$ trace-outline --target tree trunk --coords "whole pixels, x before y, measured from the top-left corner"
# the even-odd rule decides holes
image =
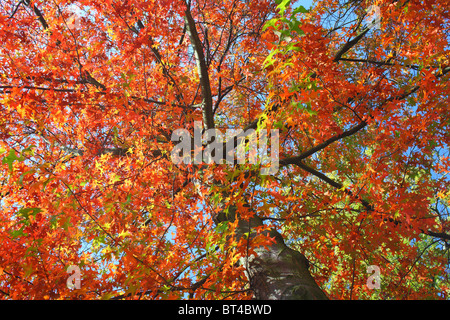
[[[316,283],[309,271],[309,263],[305,256],[299,252],[288,247],[285,243],[280,233],[274,229],[270,229],[266,235],[276,239],[269,247],[260,247],[255,250],[256,254],[241,259],[240,263],[244,265],[246,269],[246,273],[250,281],[250,287],[254,293],[254,298],[260,300],[324,300],[329,299]],[[256,215],[249,220],[239,222],[236,234],[238,239],[245,234],[249,241],[255,236],[254,228],[263,225],[262,220]],[[222,215],[214,220],[218,222],[229,220]],[[236,211],[235,206],[229,211]]]

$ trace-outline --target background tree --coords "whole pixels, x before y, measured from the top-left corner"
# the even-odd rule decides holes
[[[64,1],[3,1],[0,5],[0,152],[2,158],[0,196],[0,291],[5,299],[127,298],[156,299],[178,298],[219,299],[268,298],[272,299],[379,298],[383,299],[447,298],[449,167],[449,1],[319,1],[308,11],[293,1],[162,1]],[[280,130],[279,170],[274,175],[260,175],[263,164],[174,164],[171,158],[173,131],[182,127],[194,132],[194,121],[202,121],[204,129]],[[81,288],[74,291],[66,286],[69,266],[79,266],[82,275]],[[382,288],[375,290],[367,285],[369,264],[380,267]],[[370,5],[377,9],[375,17],[368,12]]]

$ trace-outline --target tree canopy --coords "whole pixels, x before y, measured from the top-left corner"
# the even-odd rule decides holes
[[[277,0],[3,0],[0,4],[0,291],[1,299],[245,299],[257,298],[366,299],[447,299],[449,291],[449,148],[450,0],[317,0],[307,9],[301,1]],[[227,141],[209,139],[203,134],[213,129],[224,134],[238,129],[247,162],[204,161],[205,153],[212,144],[238,144],[236,134]],[[175,135],[178,129],[187,130],[203,154],[203,161],[174,162],[174,147],[184,140]],[[266,150],[276,168],[269,172],[259,149],[252,153],[251,132],[268,138]],[[67,284],[74,266],[80,271],[81,281],[76,289]],[[211,154],[220,158],[227,152],[217,149]]]

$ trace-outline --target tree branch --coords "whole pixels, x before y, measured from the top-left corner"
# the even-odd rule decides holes
[[[183,95],[181,90],[171,74],[169,70],[163,60],[161,54],[158,49],[155,45],[153,38],[149,35],[150,44],[149,47],[157,61],[161,65],[164,75],[167,79],[170,84],[175,87],[177,91],[176,95],[175,95],[181,106],[183,108],[186,110],[187,107],[184,101]],[[124,21],[127,25],[129,29],[139,36],[140,31],[144,29],[145,27],[143,23],[139,18],[137,21],[137,25],[139,29],[129,26],[124,19]]]
[[[367,126],[367,122],[364,121],[359,124],[351,129],[346,131],[341,134],[334,136],[320,144],[308,150],[297,156],[283,159],[279,161],[280,166],[292,164],[296,164],[301,161],[319,151],[325,148],[334,142],[344,138],[352,135],[356,133],[362,129]]]
[[[197,30],[195,26],[195,22],[191,14],[190,9],[188,4],[186,4],[185,19],[186,29],[190,39],[194,52],[198,70],[200,83],[202,91],[203,101],[203,119],[205,128],[208,129],[214,128],[213,107],[212,97],[208,71],[205,58],[203,51],[203,47],[198,34]]]
[[[60,92],[71,93],[81,93],[85,91],[81,90],[77,90],[68,88],[53,88],[49,87],[31,86],[6,85],[0,85],[0,89],[1,89],[0,93],[11,93],[10,89],[16,88],[23,89],[33,90],[48,91]],[[134,100],[141,100],[145,102],[154,104],[159,105],[165,105],[166,103],[167,102],[146,98],[139,97],[134,95],[129,97]],[[95,93],[104,95],[107,93],[103,91],[100,91]],[[85,83],[83,79],[82,81],[78,81],[74,83]],[[195,104],[194,106],[191,107],[195,107]]]
[[[340,183],[330,178],[324,174],[308,166],[301,161],[299,161],[294,164],[296,165],[302,169],[315,176],[321,180],[332,186],[337,189],[342,190],[346,194],[359,200],[364,207],[369,211],[373,211],[373,206],[368,202],[357,195],[354,195],[352,191],[346,188]]]
[[[49,29],[49,26],[44,17],[42,13],[36,5],[31,6],[31,1],[29,0],[25,0],[24,2],[27,6],[31,7],[34,12],[38,18],[41,24],[45,31]]]
[[[343,192],[352,197],[354,197],[361,202],[362,205],[369,211],[373,211],[374,207],[367,201],[359,197],[354,195],[352,191],[345,188],[345,190],[341,183],[335,181],[324,174],[310,167],[303,163],[304,162],[299,161],[299,162],[295,164],[304,170],[337,189],[343,190]],[[435,232],[428,230],[420,229],[421,233],[443,240],[450,240],[450,235],[446,233],[442,232]],[[396,220],[392,218],[387,218],[384,220],[395,223],[397,225],[403,222]]]
[[[442,239],[443,240],[450,240],[450,235],[442,232],[439,233],[431,231],[430,230],[426,231],[422,229],[420,230],[425,234],[438,238]]]
[[[344,54],[348,51],[359,42],[370,29],[371,28],[367,28],[364,30],[354,38],[351,40],[347,41],[347,42],[336,54],[334,60],[336,62],[338,62]]]

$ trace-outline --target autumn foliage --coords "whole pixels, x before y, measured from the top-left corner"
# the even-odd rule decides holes
[[[448,205],[450,199],[449,152],[450,1],[396,0],[320,0],[307,10],[298,2],[263,0],[147,0],[54,0],[1,0],[0,7],[0,298],[5,299],[252,299],[252,290],[242,258],[275,241],[266,230],[277,229],[288,246],[308,257],[311,275],[330,299],[447,299],[449,291],[448,267],[450,232]],[[280,130],[279,171],[273,175],[259,175],[261,164],[173,164],[171,133],[178,128],[194,129],[194,121],[203,121],[205,128]],[[254,236],[237,234],[238,222],[257,215],[265,222],[256,228]],[[380,289],[367,287],[367,266],[379,266],[381,274]],[[67,287],[68,267],[74,265],[81,269],[81,289]],[[367,9],[372,5],[379,9],[380,29],[370,26]]]

